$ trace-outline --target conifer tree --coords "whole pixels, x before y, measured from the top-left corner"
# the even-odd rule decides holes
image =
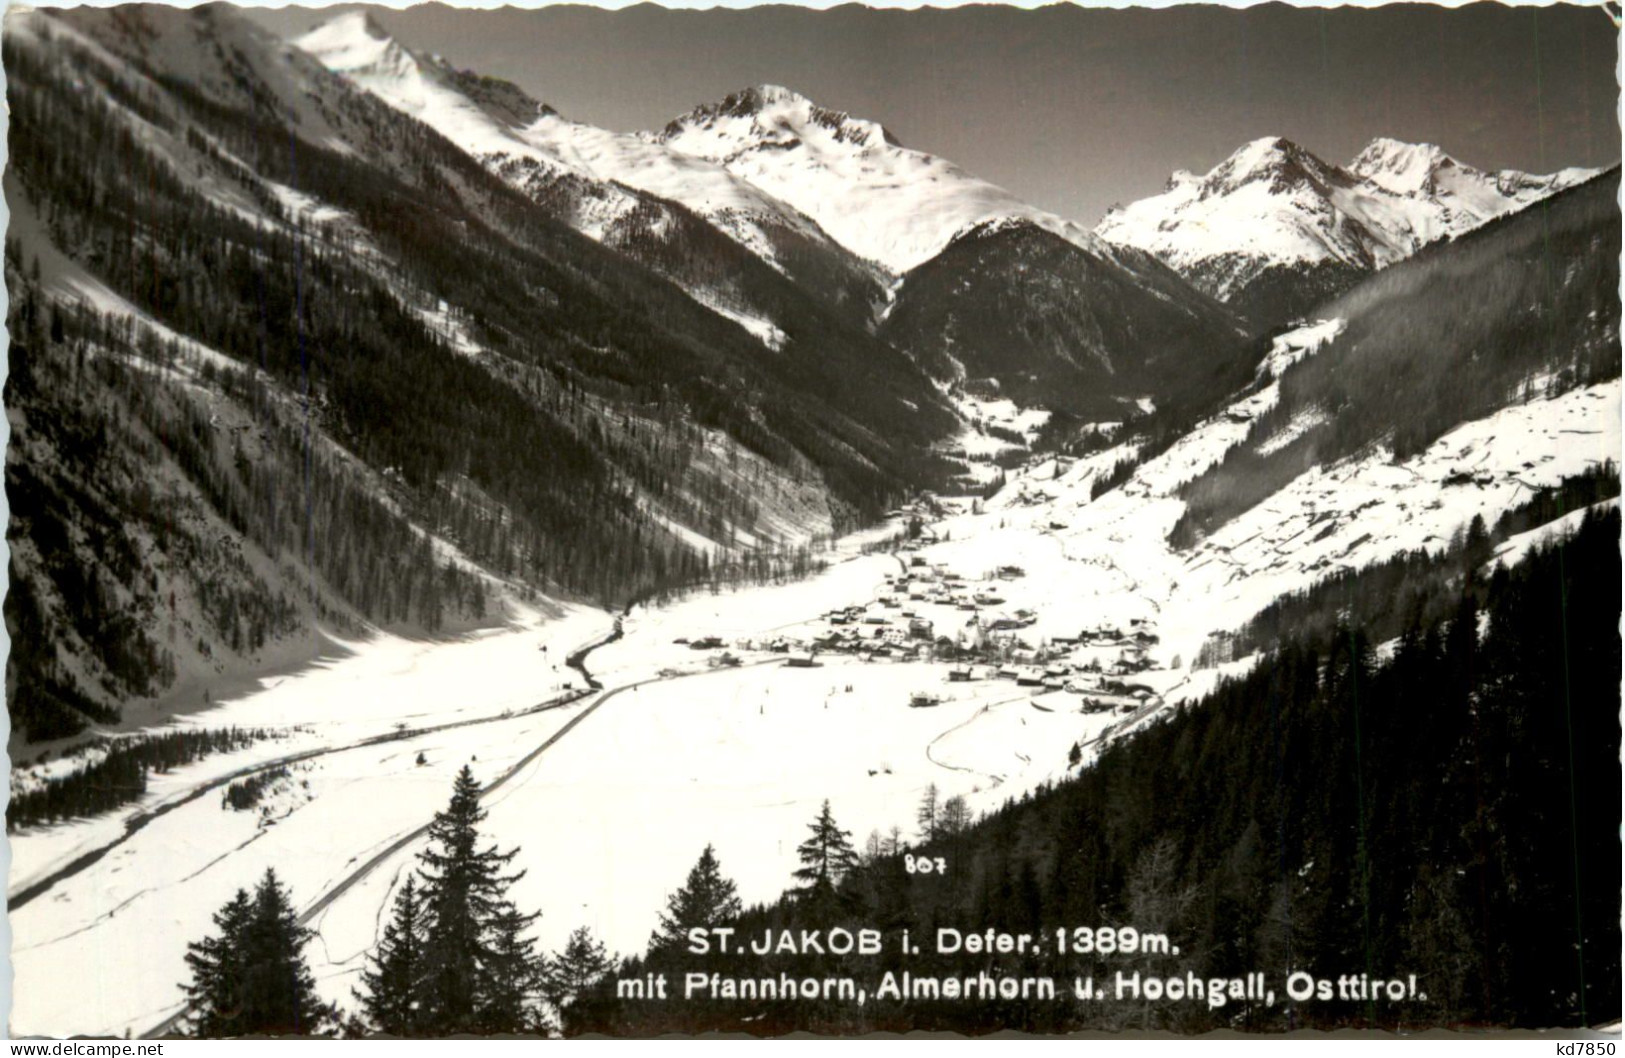
[[[244,985],[243,942],[252,913],[252,907],[247,890],[239,889],[233,898],[212,916],[218,934],[189,944],[186,961],[192,971],[192,981],[183,987],[190,1007],[189,1034],[199,1038],[221,1038],[241,1033]]]
[[[651,936],[650,951],[666,951],[679,949],[686,943],[688,932],[695,927],[719,925],[737,918],[742,911],[735,884],[723,876],[712,845],[708,844],[688,876],[685,885],[668,898],[666,911],[661,915],[659,929]]]
[[[833,817],[829,801],[825,800],[818,818],[808,826],[812,835],[797,848],[802,865],[793,875],[801,884],[797,894],[817,918],[826,916],[834,910],[837,902],[837,887],[843,878],[858,865],[858,858],[850,839],[850,832],[840,828]]]
[[[534,948],[534,941],[524,933],[537,916],[520,914],[511,904],[506,904],[491,917],[492,944],[488,960],[482,968],[483,994],[478,1014],[482,1032],[489,1034],[508,1034],[538,1032],[544,1027],[536,1004],[542,989],[544,963]]]
[[[403,1037],[416,1037],[422,1030],[420,1004],[423,979],[423,936],[422,903],[415,878],[409,875],[396,897],[392,920],[386,926],[377,951],[369,955],[370,967],[362,971],[362,988],[355,991],[362,1005],[362,1017],[367,1030]]]
[[[193,971],[193,981],[184,987],[192,1007],[193,1035],[208,1037],[253,1035],[317,1035],[327,1030],[336,1013],[316,996],[314,979],[302,952],[314,932],[300,925],[289,894],[269,868],[251,898],[241,890],[214,918],[221,935],[191,945],[187,960]]]
[[[316,1035],[326,1030],[336,1013],[316,995],[314,976],[302,954],[305,945],[315,936],[314,931],[301,925],[289,892],[269,867],[255,893],[253,914],[246,939],[248,986],[244,1011],[252,1026],[246,1031],[282,1035]]]
[[[940,812],[938,787],[933,783],[926,788],[916,812],[916,820],[919,825],[921,841],[928,843],[934,840],[938,835],[939,822],[938,817]]]
[[[589,929],[583,925],[572,932],[563,950],[547,961],[544,976],[544,992],[549,1003],[562,1013],[580,996],[592,989],[611,971],[613,964],[603,944],[595,939]]]
[[[868,867],[874,865],[884,856],[885,840],[878,829],[872,829],[866,840],[861,859],[864,866]]]
[[[429,829],[430,845],[420,855],[425,929],[422,1009],[425,1027],[437,1035],[521,1030],[503,1027],[511,1023],[513,990],[524,985],[508,976],[520,972],[518,937],[538,915],[519,915],[505,897],[508,888],[523,875],[502,873],[518,851],[499,852],[494,845],[481,850],[477,826],[486,818],[479,806],[480,788],[467,764],[457,775],[448,809],[437,814]]]

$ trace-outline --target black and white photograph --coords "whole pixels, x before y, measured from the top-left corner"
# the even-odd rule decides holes
[[[1620,8],[1616,3],[1179,6],[295,6],[11,5],[3,12],[7,804],[10,1039],[162,1039],[1163,1034],[1552,1035],[1614,1048],[1621,1027]]]

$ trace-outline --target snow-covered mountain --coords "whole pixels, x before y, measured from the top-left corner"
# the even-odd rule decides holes
[[[1432,144],[1408,144],[1385,138],[1374,139],[1347,167],[1333,166],[1287,138],[1265,137],[1246,144],[1204,175],[1176,171],[1163,193],[1111,211],[1094,230],[1105,240],[1150,251],[1200,287],[1263,326],[1296,315],[1373,271],[1386,266],[1439,239],[1453,237],[1595,175],[1595,170],[1568,169],[1543,177],[1512,171],[1489,173],[1464,165]]]
[[[429,126],[556,212],[573,227],[596,240],[623,247],[653,232],[667,242],[684,237],[690,225],[671,205],[685,207],[778,271],[838,302],[854,299],[879,300],[873,272],[828,237],[811,219],[711,161],[674,151],[651,136],[616,132],[569,120],[509,82],[458,69],[436,55],[421,54],[397,42],[369,15],[357,12],[335,17],[295,40],[295,45],[356,85]],[[730,299],[687,277],[679,279],[712,307]]]
[[[869,322],[880,300],[879,276],[903,278],[887,311],[906,307],[897,325],[887,324],[882,334],[940,382],[988,378],[1032,404],[1113,411],[1117,400],[1167,395],[1138,365],[1153,360],[1169,364],[1200,348],[1205,359],[1221,358],[1237,341],[1236,321],[1147,252],[1106,242],[942,160],[901,146],[881,125],[824,108],[783,87],[757,86],[692,112],[657,134],[616,132],[569,120],[509,83],[462,70],[402,45],[366,14],[347,14],[324,23],[295,42],[331,70],[400,111],[424,122],[584,234],[646,262],[778,351],[798,329],[781,296],[745,282],[749,261],[718,261],[713,229],[852,321]],[[961,327],[946,292],[964,282],[997,311],[981,326]],[[1167,378],[1186,381],[1193,373],[1173,371]]]
[[[1515,170],[1483,171],[1458,161],[1434,144],[1411,144],[1381,136],[1366,146],[1348,167],[1348,171],[1399,196],[1422,198],[1438,204],[1441,232],[1418,232],[1423,243],[1444,234],[1456,235],[1498,215],[1525,206],[1596,175],[1599,170],[1571,167],[1542,177]]]
[[[1493,567],[1574,526],[1576,510],[1616,507],[1621,433],[1618,168],[1516,213],[1556,183],[1469,170],[1429,149],[1378,144],[1345,170],[1271,140],[1187,187],[1188,214],[1212,206],[1211,260],[1260,264],[1245,293],[1339,291],[1308,323],[1258,338],[1151,250],[1102,241],[857,121],[765,89],[655,134],[626,136],[566,121],[517,88],[403,49],[363,19],[340,19],[295,48],[219,4],[7,11],[7,462],[12,790],[37,792],[107,749],[62,750],[101,730],[228,726],[271,736],[146,776],[113,806],[82,772],[66,820],[16,826],[8,902],[18,989],[9,1028],[21,1035],[135,1035],[178,1025],[189,948],[230,892],[273,867],[313,915],[309,960],[322,999],[353,1011],[356,981],[453,773],[470,764],[487,792],[485,834],[519,853],[514,906],[543,909],[533,939],[554,952],[581,926],[619,953],[642,951],[673,883],[711,841],[748,904],[775,900],[799,865],[793,840],[821,803],[858,835],[908,822],[928,786],[982,814],[1056,784],[1262,658],[1274,637],[1239,634],[1280,598],[1313,599],[1316,617],[1343,622],[1332,588],[1410,555],[1425,575],[1362,596],[1399,614],[1445,600],[1468,578],[1498,596]],[[956,679],[932,651],[1037,658],[1070,669],[1062,686]],[[1354,862],[1353,838],[1280,861],[1286,884]],[[1453,945],[1427,886],[1421,948],[1448,963]],[[840,290],[862,308],[884,280],[899,280],[884,320],[839,311]],[[1612,673],[1618,642],[1571,656]],[[256,811],[237,811],[229,793],[265,783]],[[784,663],[803,647],[824,650],[814,671]],[[1476,523],[1495,550],[1468,547]]]
[[[943,398],[911,361],[681,205],[647,196],[600,244],[439,133],[220,4],[185,10],[153,5],[119,9],[11,10],[4,21],[12,151],[6,174],[12,349],[8,389],[12,578],[8,618],[32,646],[13,652],[13,730],[39,738],[67,736],[135,701],[198,702],[210,681],[243,678],[310,650],[317,629],[353,636],[372,626],[434,633],[502,619],[514,600],[627,591],[751,553],[789,555],[844,526],[872,518],[944,473],[929,446],[958,426]],[[495,83],[445,113],[476,128],[489,110],[524,105]],[[426,76],[424,98],[454,103]],[[299,519],[275,513],[298,492]],[[680,241],[661,241],[662,217]],[[710,269],[717,283],[686,285]]]
[[[988,221],[1021,220],[1053,232],[1086,249],[1110,254],[1085,228],[1021,201],[1008,191],[968,173],[946,159],[904,147],[881,124],[824,108],[788,88],[764,84],[730,95],[718,103],[701,106],[668,124],[657,141],[684,153],[708,159],[809,216],[845,247],[896,274],[904,273],[941,252],[957,236]]]

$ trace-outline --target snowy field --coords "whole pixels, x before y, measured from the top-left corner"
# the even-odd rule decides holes
[[[272,801],[273,816],[225,808],[219,795],[205,795],[156,819],[88,870],[67,880],[13,914],[13,1034],[138,1034],[153,1027],[179,1005],[178,983],[186,979],[185,944],[210,932],[210,916],[240,887],[248,888],[270,866],[289,885],[302,906],[391,842],[421,825],[446,803],[454,773],[471,758],[484,775],[513,763],[568,720],[574,708],[333,753],[292,768],[293,788]],[[316,960],[342,942],[343,930],[313,946]],[[62,989],[63,981],[80,982],[79,988]]]
[[[712,672],[617,693],[552,752],[545,754],[487,800],[489,830],[523,851],[514,864],[529,871],[513,892],[518,905],[544,912],[536,931],[544,949],[557,951],[574,928],[587,924],[613,951],[641,951],[670,895],[709,842],[746,903],[774,898],[791,884],[797,847],[825,798],[860,847],[870,831],[899,826],[912,837],[914,811],[927,785],[936,782],[944,798],[961,794],[979,812],[1064,771],[1070,742],[1085,728],[1079,716],[1034,709],[1031,695],[1003,681],[945,687],[942,666],[834,661],[819,668],[788,670],[779,663]],[[375,915],[397,879],[391,870],[365,891],[355,890],[329,910],[324,928],[330,965],[316,967],[335,999],[347,996],[356,954],[371,938]],[[932,708],[910,708],[908,696],[925,686],[958,696]],[[1098,730],[1114,718],[1088,717]]]
[[[150,778],[146,795],[115,813],[10,835],[12,866],[7,891],[13,896],[83,854],[117,840],[136,815],[157,816],[95,864],[10,913],[15,981],[11,1025],[13,1035],[142,1032],[179,993],[185,941],[203,936],[214,908],[272,864],[304,902],[312,899],[345,867],[427,820],[449,794],[451,775],[473,754],[483,754],[488,766],[522,755],[566,722],[579,706],[505,719],[561,694],[562,684],[582,679],[564,666],[566,654],[609,633],[613,619],[600,611],[572,607],[555,619],[524,611],[513,626],[439,644],[384,635],[349,647],[351,652],[179,721],[175,726],[277,728],[281,736]],[[274,823],[261,827],[259,813],[223,810],[220,790],[187,800],[193,790],[243,769],[326,748],[336,751],[290,766],[298,791],[273,808]],[[59,993],[53,982],[99,980],[94,1003],[83,992]],[[356,743],[429,728],[441,731],[344,750]]]
[[[437,643],[387,636],[346,646],[347,653],[294,674],[266,680],[263,689],[204,712],[186,716],[157,731],[238,726],[272,731],[275,736],[234,752],[212,755],[188,767],[149,776],[147,794],[118,812],[30,831],[10,837],[12,864],[7,892],[16,894],[83,853],[119,836],[130,818],[182,799],[199,785],[259,764],[406,731],[472,722],[526,710],[562,693],[566,683],[582,686],[580,675],[563,666],[567,653],[608,633],[612,620],[601,612],[577,608],[546,625],[535,611],[522,612],[513,628],[480,631],[459,642]],[[16,770],[12,785],[27,785],[32,772],[50,773],[64,769],[60,759],[44,767]],[[469,671],[487,672],[493,677],[470,687]]]
[[[897,532],[896,520],[839,543],[828,570],[798,583],[697,594],[627,615],[622,639],[594,651],[587,664],[606,689],[559,709],[524,713],[581,676],[562,667],[565,654],[610,632],[612,615],[581,608],[447,643],[382,638],[350,645],[350,653],[187,719],[186,724],[278,727],[286,735],[158,777],[142,802],[114,815],[13,836],[12,894],[84,852],[114,840],[134,814],[174,803],[89,866],[14,912],[14,1035],[149,1032],[178,1010],[186,942],[208,934],[211,912],[273,865],[319,929],[310,953],[325,996],[345,1004],[389,900],[422,841],[411,837],[447,800],[454,771],[470,762],[482,784],[505,779],[487,798],[487,832],[504,847],[520,846],[518,904],[542,911],[536,937],[549,952],[582,924],[623,954],[643,949],[667,896],[710,842],[747,902],[773,898],[790,883],[797,845],[824,798],[856,842],[895,825],[912,838],[914,808],[929,783],[980,812],[1065,773],[1074,742],[1089,760],[1101,746],[1248,664],[1192,673],[1190,663],[1207,634],[1236,627],[1278,594],[1415,547],[1441,547],[1477,513],[1487,519],[1620,451],[1618,381],[1508,409],[1453,431],[1421,454],[1397,465],[1381,450],[1304,475],[1188,552],[1172,552],[1164,538],[1184,510],[1175,490],[1247,437],[1236,415],[1218,415],[1093,503],[1089,485],[1130,450],[1024,467],[983,511],[939,520],[920,560],[960,575],[968,591],[999,595],[998,613],[1032,612],[1022,637],[1034,643],[1104,626],[1156,628],[1147,668],[1132,678],[1157,696],[1133,712],[1082,713],[1079,697],[989,678],[950,684],[946,665],[822,655],[814,668],[792,668],[765,647],[776,637],[805,641],[830,630],[825,615],[849,606],[873,612],[910,557],[860,554],[860,546]],[[223,809],[219,790],[185,798],[219,776],[308,749],[329,751],[292,766],[259,813]],[[1311,355],[1333,327],[1322,323],[1282,340],[1281,358]],[[963,629],[965,611],[942,603],[906,603],[945,631]],[[1502,557],[1510,561],[1551,530],[1509,540]],[[1255,415],[1274,399],[1269,387],[1231,411]],[[943,699],[931,708],[909,706],[920,691]],[[715,665],[723,650],[738,657],[738,668]],[[716,637],[712,651],[680,641]]]

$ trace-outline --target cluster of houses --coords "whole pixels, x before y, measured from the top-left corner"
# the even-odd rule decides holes
[[[1092,713],[1116,710],[1131,712],[1143,706],[1159,704],[1161,699],[1151,687],[1115,676],[1105,675],[1086,664],[1052,660],[1046,663],[981,665],[961,662],[949,670],[949,682],[972,682],[982,680],[1010,680],[1018,687],[1031,688],[1036,696],[1060,692],[1079,696],[1081,712]]]
[[[829,629],[815,638],[814,645],[822,651],[866,655],[872,658],[896,658],[958,660],[979,648],[982,636],[988,631],[1011,631],[1032,625],[1038,616],[1029,610],[1016,610],[1013,615],[990,610],[1006,602],[995,586],[975,585],[943,564],[931,565],[919,553],[913,553],[904,572],[887,576],[884,589],[871,606],[848,606],[823,615]],[[1018,566],[1004,566],[998,572],[999,578],[1010,579],[1024,575]],[[945,617],[941,610],[955,611]],[[969,615],[962,623],[959,614]]]
[[[1056,635],[1033,646],[1021,634],[1036,623],[1038,615],[1029,609],[1006,609],[1002,584],[1026,576],[1021,566],[1003,564],[975,583],[943,564],[930,564],[922,554],[904,552],[904,569],[888,576],[878,596],[868,604],[843,606],[823,614],[815,630],[804,637],[779,636],[763,641],[739,641],[734,649],[784,655],[788,668],[815,667],[820,656],[847,655],[866,661],[934,661],[948,663],[948,683],[1006,680],[1039,696],[1058,692],[1078,696],[1081,712],[1131,711],[1160,702],[1155,690],[1134,678],[1153,667],[1147,652],[1160,641],[1149,622],[1136,618],[1123,627],[1108,623],[1082,629],[1075,635]],[[739,664],[718,636],[703,636],[684,641],[695,650],[724,651],[707,660],[713,665]],[[915,706],[936,704],[942,698],[924,691],[909,702]]]
[[[1148,623],[1141,619],[1133,619],[1126,632],[1114,626],[1104,625],[1082,631],[1075,637],[1055,636],[1050,639],[1051,646],[1064,649],[1081,648],[1108,648],[1118,650],[1117,658],[1101,669],[1109,675],[1128,675],[1150,669],[1152,664],[1147,655],[1148,649],[1160,642],[1160,637],[1154,633]]]

